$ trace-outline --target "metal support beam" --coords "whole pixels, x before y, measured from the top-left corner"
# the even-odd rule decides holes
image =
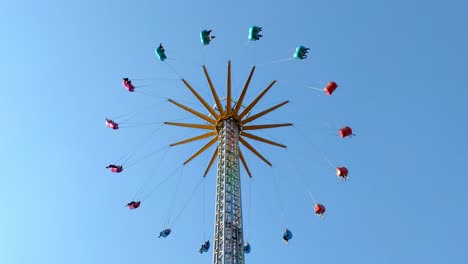
[[[217,180],[216,203],[213,257],[213,264],[245,264],[243,244],[243,232],[242,215],[241,192],[240,172],[239,163],[239,147],[238,142],[239,136],[239,128],[237,123],[232,117],[223,121],[220,127],[218,143],[218,169]]]

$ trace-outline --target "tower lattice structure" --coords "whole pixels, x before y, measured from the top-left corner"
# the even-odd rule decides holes
[[[243,264],[244,262],[242,212],[241,187],[240,178],[239,153],[239,125],[234,118],[229,118],[220,123],[218,135],[218,160],[215,215],[214,248],[213,263],[232,263]]]
[[[186,80],[182,79],[182,81],[209,113],[208,115],[202,113],[170,99],[170,102],[205,121],[201,124],[194,124],[170,122],[165,122],[165,124],[183,127],[207,130],[209,132],[169,145],[174,146],[192,142],[207,138],[212,139],[183,163],[185,165],[212,146],[218,143],[204,173],[203,178],[207,175],[216,158],[218,159],[217,167],[215,218],[213,256],[213,264],[245,264],[244,250],[241,189],[240,168],[241,162],[249,177],[253,177],[251,173],[241,150],[240,145],[246,148],[268,165],[272,165],[264,156],[248,143],[247,139],[285,148],[287,146],[247,132],[255,130],[291,126],[291,123],[269,124],[250,124],[256,120],[288,103],[289,101],[282,102],[256,114],[251,113],[254,107],[277,81],[272,81],[249,105],[242,106],[250,83],[255,70],[254,66],[251,71],[238,100],[233,100],[231,94],[231,64],[229,60],[228,65],[226,105],[223,106],[205,66],[202,67],[216,104],[215,107],[211,107]]]

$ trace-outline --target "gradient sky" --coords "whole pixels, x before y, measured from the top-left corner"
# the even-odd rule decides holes
[[[252,253],[245,256],[248,263],[467,263],[466,243],[468,216],[465,168],[468,164],[467,116],[468,4],[464,1],[421,0],[363,1],[193,1],[7,1],[0,1],[0,70],[2,77],[2,93],[0,97],[0,197],[4,204],[0,219],[0,264],[212,263],[212,251],[201,256],[197,251],[204,239],[212,239],[215,184],[215,170],[203,180],[201,176],[211,154],[206,153],[184,167],[179,167],[203,142],[167,149],[168,144],[201,133],[189,129],[161,126],[160,122],[175,120],[198,121],[163,98],[172,98],[202,111],[202,107],[181,83],[178,74],[187,80],[213,104],[201,65],[206,65],[221,96],[225,94],[227,59],[233,61],[233,96],[238,96],[252,66],[258,65],[248,94],[249,102],[274,78],[279,81],[254,111],[259,111],[285,100],[292,102],[256,123],[293,122],[295,127],[261,131],[258,135],[289,145],[287,150],[259,143],[252,143],[274,164],[271,169],[250,153],[247,157],[253,176],[251,182],[242,170],[245,239],[252,244]],[[104,117],[115,117],[127,113],[136,113],[128,122],[155,123],[113,131],[104,126]],[[132,154],[128,163],[136,163],[120,174],[111,174],[103,168],[126,154]],[[276,61],[289,58],[298,44],[311,48],[306,61]],[[148,93],[128,93],[120,84],[122,77],[134,78],[137,85],[151,85],[140,89]],[[341,182],[326,159],[350,169],[350,181]],[[331,98],[307,87],[322,87],[332,79],[340,85]],[[246,39],[250,25],[262,25],[264,38],[254,44]],[[131,211],[123,207],[128,201],[154,191],[138,210]],[[209,28],[216,37],[211,46],[201,46],[198,33]],[[156,60],[153,50],[160,42],[164,43],[169,59],[166,64]],[[309,193],[328,208],[322,220],[313,214],[313,201]],[[353,127],[357,137],[340,139],[336,132],[343,124]],[[291,229],[295,236],[287,246],[281,238],[284,227]],[[156,234],[168,224],[174,231],[167,239],[158,239]],[[159,189],[153,188],[166,179]]]

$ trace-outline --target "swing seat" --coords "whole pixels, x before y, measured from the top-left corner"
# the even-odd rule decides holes
[[[111,120],[106,119],[106,126],[114,130],[120,129],[119,128],[119,127],[118,123],[115,122]]]
[[[209,45],[211,40],[211,39],[207,30],[204,30],[200,32],[200,36],[201,42],[203,45]]]
[[[244,253],[247,254],[251,252],[251,247],[249,243],[247,243],[244,247]]]
[[[316,203],[314,209],[315,213],[320,217],[323,218],[323,214],[325,213],[326,209],[324,206],[324,205]]]
[[[283,234],[283,239],[288,241],[288,240],[292,239],[293,235],[291,231],[287,229],[286,230]]]
[[[171,229],[167,228],[160,232],[159,237],[166,237],[171,233]]]
[[[127,89],[130,92],[134,92],[135,88],[135,87],[131,82],[130,80],[125,80],[125,78],[122,82],[122,84],[126,90]]]
[[[348,169],[345,167],[338,167],[337,166],[336,171],[337,176],[342,177],[347,177],[348,175]]]
[[[348,136],[351,137],[353,134],[352,129],[348,126],[346,126],[342,128],[339,131],[339,136],[342,138],[344,138]]]
[[[336,89],[339,86],[334,82],[329,82],[325,88],[324,87],[324,92],[328,95],[330,96]]]
[[[123,167],[121,166],[111,166],[110,165],[109,170],[114,173],[119,173],[123,171]]]
[[[249,28],[249,40],[254,41],[258,40],[260,39],[259,35],[260,31],[260,27],[256,26],[253,26]]]
[[[155,52],[157,56],[160,61],[163,61],[167,59],[167,56],[166,56],[164,51],[159,47],[155,49]]]
[[[307,48],[303,46],[298,46],[296,49],[293,57],[296,59],[300,59],[301,60],[306,58]]]

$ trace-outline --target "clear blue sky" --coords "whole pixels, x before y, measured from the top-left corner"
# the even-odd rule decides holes
[[[220,94],[224,94],[227,58],[232,60],[234,96],[238,96],[251,67],[258,65],[248,96],[250,100],[274,78],[278,83],[255,110],[259,111],[287,99],[293,102],[270,115],[269,119],[295,123],[295,127],[272,130],[258,134],[288,145],[287,150],[254,143],[274,165],[270,169],[251,154],[247,156],[254,178],[251,183],[242,171],[245,238],[252,243],[252,253],[246,256],[247,263],[464,263],[468,258],[465,248],[468,231],[466,167],[468,163],[467,118],[468,4],[464,1],[401,1],[280,1],[179,1],[0,1],[0,48],[2,87],[0,98],[0,197],[4,204],[0,219],[0,263],[10,264],[179,263],[212,263],[212,251],[201,256],[197,251],[201,243],[213,233],[215,175],[213,170],[190,198],[211,154],[201,156],[182,169],[177,167],[201,145],[195,143],[167,150],[156,151],[172,142],[198,134],[187,129],[164,126],[155,132],[159,125],[136,127],[112,131],[104,126],[104,118],[137,111],[131,122],[159,122],[191,117],[161,97],[169,97],[201,110],[196,100],[183,86],[169,64],[204,96],[210,95],[200,66],[206,63]],[[120,174],[111,174],[103,168],[126,153],[135,153],[131,161],[139,161]],[[124,208],[140,188],[146,193],[175,171],[170,178],[134,211]],[[153,84],[143,88],[154,96],[126,92],[120,83],[123,76],[144,79],[135,84]],[[307,61],[272,62],[290,57],[296,45],[311,47]],[[325,157],[350,169],[350,181],[340,182]],[[331,98],[305,86],[321,87],[331,79],[341,85]],[[251,24],[264,27],[264,39],[248,44],[247,33]],[[216,37],[212,47],[202,47],[197,34],[208,27]],[[315,216],[309,191],[328,208],[324,220]],[[164,43],[170,60],[166,64],[156,61],[153,50],[160,42]],[[344,125],[352,126],[358,136],[344,140],[337,137],[336,130]],[[286,225],[295,234],[289,245],[284,245],[280,237]],[[168,222],[174,231],[167,239],[158,239],[157,234]],[[146,160],[141,158],[152,151],[157,152]],[[275,122],[264,118],[257,123]],[[194,117],[185,122],[198,122]]]

